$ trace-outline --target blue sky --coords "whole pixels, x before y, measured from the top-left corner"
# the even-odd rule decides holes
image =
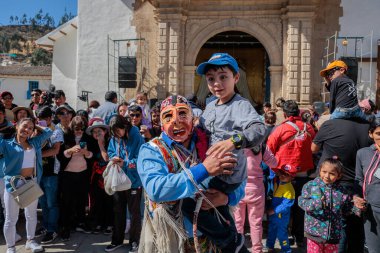
[[[44,14],[47,13],[54,17],[55,22],[56,26],[64,13],[65,7],[68,13],[72,13],[75,17],[77,14],[77,0],[0,0],[0,25],[8,25],[10,20],[10,16],[16,16],[21,17],[25,13],[29,17],[33,17],[41,8]]]

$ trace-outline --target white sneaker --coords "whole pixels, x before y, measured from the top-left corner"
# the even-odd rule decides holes
[[[6,252],[7,253],[16,253],[16,247],[10,247],[12,248],[8,248]]]
[[[37,252],[41,252],[43,251],[43,247],[40,245],[34,240],[28,240],[26,243],[25,248],[26,250],[30,250],[34,253]]]
[[[22,238],[17,232],[15,235],[15,243],[16,243],[22,240]]]

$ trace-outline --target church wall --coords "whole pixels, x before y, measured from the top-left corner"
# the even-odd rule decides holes
[[[98,0],[94,1],[90,0],[78,0],[78,46],[77,71],[78,75],[77,86],[77,92],[79,93],[83,90],[91,91],[93,93],[89,95],[89,100],[98,99],[100,103],[104,103],[104,95],[108,88],[108,69],[107,34],[113,39],[137,38],[136,30],[131,24],[133,16],[133,7],[132,5],[134,1],[130,0]],[[83,108],[87,106],[84,102],[78,101],[77,104],[79,108]],[[110,89],[114,91],[117,87],[114,84]]]
[[[55,41],[53,54],[52,73],[52,82],[56,87],[57,90],[62,89],[65,93],[67,98],[67,102],[71,105],[76,106],[77,100],[77,67],[77,30],[75,30]]]

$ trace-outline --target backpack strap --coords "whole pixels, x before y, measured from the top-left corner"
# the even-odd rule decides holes
[[[306,123],[303,123],[304,127],[302,131],[301,132],[299,128],[295,123],[288,121],[285,122],[285,123],[293,127],[297,132],[297,133],[285,141],[281,144],[280,143],[280,147],[287,144],[288,143],[292,141],[298,136],[301,134],[305,133],[310,136],[311,136],[310,133],[307,132],[307,127]]]
[[[300,131],[299,127],[294,123],[290,121],[289,121],[285,122],[285,123],[291,126],[295,129],[296,129],[297,133],[297,135]],[[306,126],[305,122],[304,125],[304,131],[306,127]]]

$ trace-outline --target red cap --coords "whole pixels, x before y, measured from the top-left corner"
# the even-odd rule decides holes
[[[3,91],[0,95],[1,99],[2,98],[8,95],[9,95],[13,98],[14,98],[12,93],[8,91]]]

